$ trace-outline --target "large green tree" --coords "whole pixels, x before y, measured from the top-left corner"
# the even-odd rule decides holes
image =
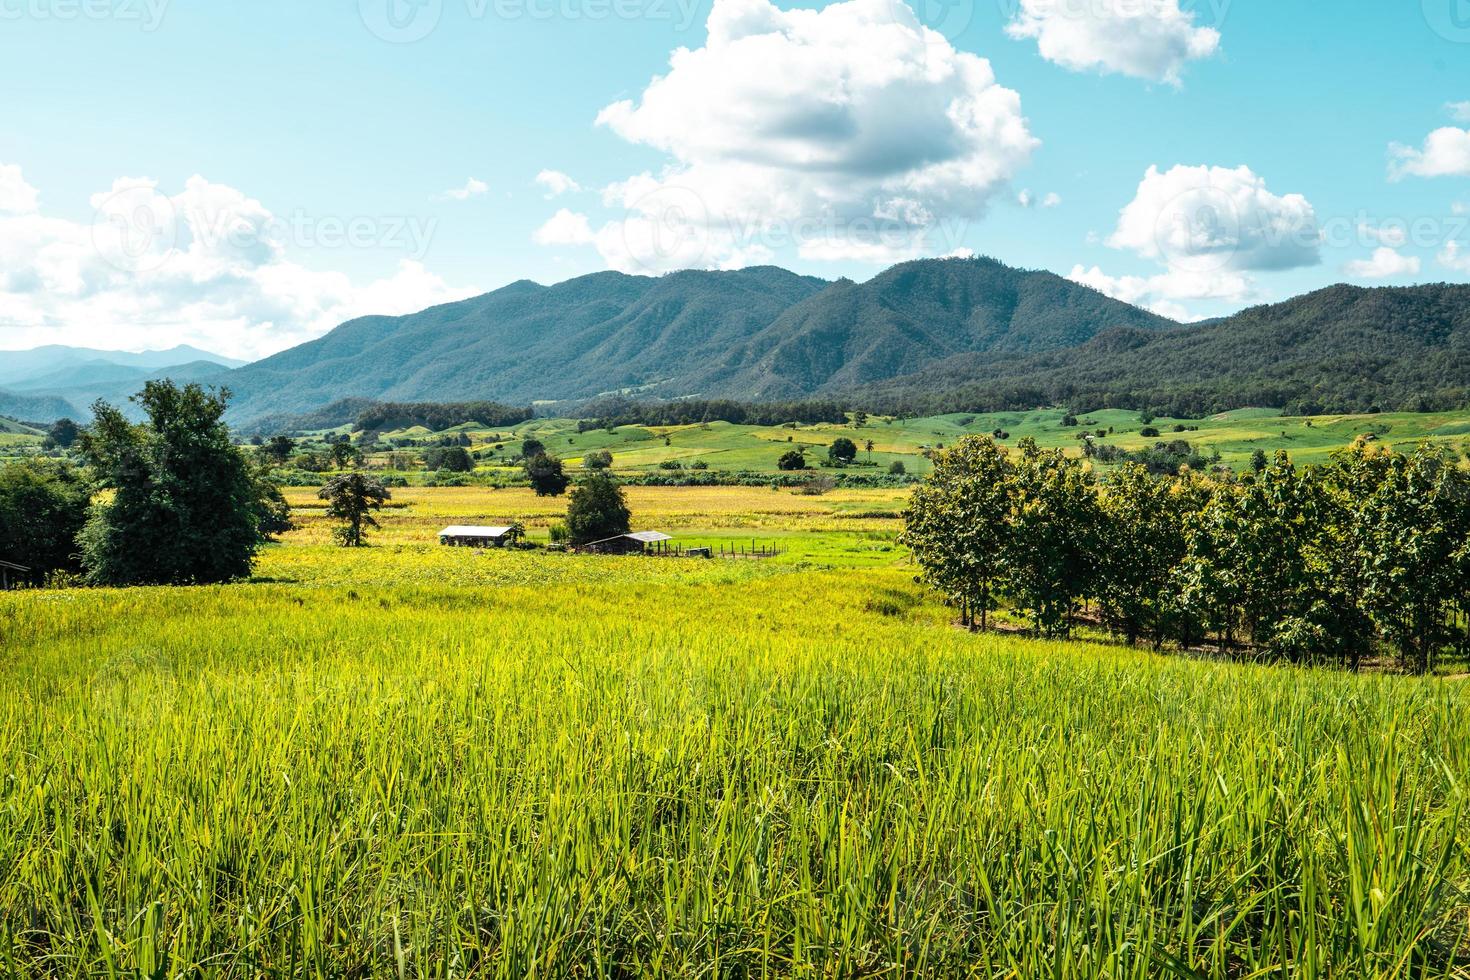
[[[541,452],[525,461],[524,469],[535,493],[539,496],[558,497],[567,490],[570,480],[564,473],[562,461],[558,458],[545,452]]]
[[[622,489],[614,479],[603,471],[593,471],[584,477],[573,489],[569,498],[566,523],[571,543],[577,546],[627,533],[631,525],[631,515]]]
[[[1095,588],[1105,622],[1132,646],[1144,634],[1152,637],[1156,646],[1162,641],[1173,602],[1172,581],[1174,571],[1186,552],[1184,517],[1196,507],[1196,483],[1152,476],[1143,465],[1129,462],[1108,476],[1103,484],[1100,502],[1104,521]]]
[[[79,443],[100,484],[115,491],[111,498],[95,506],[79,540],[87,580],[100,585],[180,584],[225,582],[249,575],[262,538],[258,525],[256,486],[243,453],[233,445],[223,419],[229,391],[211,392],[194,383],[181,388],[170,381],[150,381],[135,399],[147,421],[134,425],[115,407],[101,401],[93,405],[94,421]]]
[[[1012,468],[1005,450],[986,437],[966,437],[949,449],[933,454],[933,472],[913,493],[907,508],[901,540],[914,556],[924,580],[946,596],[959,610],[963,625],[986,628],[1013,539],[1013,508]]]
[[[1019,607],[1028,612],[1038,633],[1050,636],[1070,635],[1082,598],[1094,593],[1101,549],[1099,545],[1104,523],[1094,478],[1082,461],[1068,457],[1060,449],[1042,450],[1029,437],[1020,443],[1021,453],[1015,464],[1015,512],[1011,541],[1006,563],[1006,590]]]

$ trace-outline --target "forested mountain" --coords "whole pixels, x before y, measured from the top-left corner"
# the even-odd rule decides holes
[[[349,322],[322,338],[232,373],[226,380],[236,395],[234,418],[243,421],[273,412],[304,412],[346,397],[401,401],[455,401],[484,398],[514,404],[585,399],[614,392],[657,398],[700,396],[753,400],[795,398],[909,374],[963,352],[1014,355],[1079,343],[1108,328],[1167,329],[1176,325],[1051,274],[1011,269],[991,259],[907,262],[866,283],[828,282],[765,266],[734,272],[685,271],[655,278],[603,272],[547,287],[524,281],[480,297],[402,317],[371,317]]]
[[[117,369],[129,369],[136,375],[147,376],[160,370],[203,361],[234,369],[246,363],[183,344],[163,351],[127,352],[49,345],[24,351],[0,351],[0,388],[17,389],[22,386],[33,387],[35,381],[53,374],[70,383],[50,387],[93,385],[99,381],[118,380],[123,376]]]
[[[1296,415],[1391,410],[1428,411],[1470,406],[1470,286],[1438,284],[1404,288],[1367,288],[1339,285],[1204,325],[1165,332],[1116,329],[1074,348],[1001,362],[963,357],[866,389],[859,399],[875,409],[924,413],[1069,405],[1081,410],[1109,407],[1142,408],[1189,418],[1247,406],[1284,407]]]

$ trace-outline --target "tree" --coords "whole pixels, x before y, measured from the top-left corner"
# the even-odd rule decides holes
[[[578,546],[628,533],[632,519],[622,489],[612,477],[603,472],[595,471],[586,475],[572,491],[568,505],[566,524],[572,545]]]
[[[62,449],[69,449],[74,445],[80,434],[80,430],[74,421],[68,418],[62,418],[53,423],[48,432],[48,438],[58,447]]]
[[[1012,467],[1006,451],[985,437],[965,437],[952,448],[933,455],[934,471],[914,492],[904,516],[905,525],[899,541],[908,548],[922,571],[922,579],[945,595],[959,610],[962,623],[968,627],[986,628],[1013,539],[1012,516]]]
[[[538,496],[557,497],[565,492],[571,480],[564,474],[561,459],[541,451],[525,462],[524,469],[533,489]]]
[[[806,469],[807,465],[804,454],[799,450],[790,450],[782,455],[777,462],[778,469],[784,471],[798,471]]]
[[[358,451],[351,443],[349,437],[345,437],[330,445],[330,453],[334,466],[339,469],[356,464],[360,458]]]
[[[102,486],[115,491],[111,499],[96,505],[78,541],[88,582],[99,585],[218,583],[249,575],[262,538],[258,524],[257,487],[243,452],[234,445],[222,420],[228,401],[228,390],[211,393],[194,383],[181,388],[170,381],[150,381],[133,400],[140,405],[148,421],[135,426],[117,409],[100,400],[93,406],[94,422],[78,443]]]
[[[425,455],[425,465],[430,470],[441,470],[457,473],[468,473],[474,470],[474,462],[468,451],[464,447],[454,446],[449,448],[438,448],[429,450]]]
[[[1410,456],[1360,449],[1364,465],[1376,467],[1376,487],[1363,496],[1357,532],[1357,551],[1363,566],[1364,604],[1386,639],[1396,647],[1405,666],[1421,674],[1434,668],[1440,649],[1458,637],[1464,643],[1463,627],[1457,627],[1449,613],[1453,609],[1467,610],[1467,544],[1470,540],[1470,478],[1443,449],[1425,444]]]
[[[1252,453],[1251,462],[1251,468],[1253,472],[1258,474],[1265,470],[1269,463],[1267,456],[1263,449],[1258,448]]]
[[[328,502],[327,516],[346,522],[334,530],[334,537],[343,547],[362,547],[365,542],[364,527],[379,528],[378,524],[369,511],[380,510],[384,502],[391,499],[391,493],[379,482],[360,472],[355,471],[334,477],[321,488],[317,497]]]
[[[605,470],[611,468],[613,464],[613,456],[610,451],[604,449],[590,451],[584,456],[583,463],[584,468],[594,470]]]
[[[540,440],[533,437],[529,437],[522,442],[520,453],[522,459],[529,460],[539,455],[545,454],[546,448]]]
[[[872,456],[875,446],[874,441],[870,439],[865,442],[865,447],[868,457],[868,462],[872,464]]]
[[[855,458],[858,452],[856,444],[850,439],[845,437],[840,437],[831,444],[828,453],[829,459],[840,465],[850,464]]]
[[[1070,635],[1080,599],[1094,591],[1103,521],[1094,479],[1081,461],[1067,457],[1060,449],[1041,450],[1029,436],[1020,443],[1022,453],[1015,466],[1016,506],[1010,547],[1006,562],[1006,590],[1019,606],[1029,611],[1038,632],[1048,636]]]
[[[1105,622],[1134,646],[1142,635],[1152,635],[1156,648],[1164,637],[1166,616],[1171,608],[1172,577],[1186,550],[1185,517],[1195,506],[1187,487],[1168,479],[1155,477],[1139,464],[1127,463],[1107,477],[1100,500],[1104,522],[1096,589]]]
[[[0,559],[29,568],[38,579],[57,571],[75,571],[79,569],[76,538],[86,522],[92,491],[77,470],[68,465],[37,461],[14,463],[0,467]]]
[[[283,435],[278,435],[273,437],[263,446],[261,451],[269,458],[278,463],[285,463],[292,457],[297,447],[295,440]]]
[[[890,475],[906,475],[907,471],[905,464],[901,461],[895,460],[889,466],[888,471]]]

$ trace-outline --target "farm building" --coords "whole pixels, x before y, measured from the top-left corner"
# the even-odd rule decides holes
[[[583,553],[624,555],[629,554],[670,554],[669,542],[673,540],[672,536],[656,531],[641,531],[607,538],[581,546],[578,550]]]
[[[496,548],[514,544],[524,533],[522,528],[516,525],[501,527],[465,526],[452,526],[444,528],[439,534],[440,545],[459,547]]]
[[[0,560],[0,589],[7,589],[23,580],[29,574],[30,569],[20,565]]]

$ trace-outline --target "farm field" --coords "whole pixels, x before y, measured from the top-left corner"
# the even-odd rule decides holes
[[[490,457],[481,469],[492,473],[497,465],[511,467],[522,440],[533,437],[575,467],[587,452],[604,449],[612,453],[617,471],[654,471],[664,463],[705,464],[710,470],[776,473],[779,455],[793,448],[806,448],[813,466],[836,438],[849,437],[859,447],[858,464],[870,463],[879,474],[898,461],[910,474],[924,474],[931,468],[924,452],[972,434],[1008,433],[1011,444],[1029,436],[1044,448],[1060,447],[1080,456],[1079,432],[1111,429],[1098,443],[1135,452],[1161,440],[1184,439],[1208,455],[1218,450],[1223,464],[1239,470],[1249,466],[1253,452],[1285,449],[1300,464],[1325,462],[1332,454],[1365,434],[1402,450],[1426,440],[1459,449],[1470,447],[1470,413],[1357,415],[1291,418],[1269,409],[1245,409],[1205,419],[1156,418],[1145,424],[1135,411],[1105,410],[1078,417],[1079,426],[1065,426],[1061,410],[945,416],[903,420],[870,419],[865,425],[744,426],[721,422],[673,427],[622,426],[615,429],[579,432],[575,420],[542,419],[494,432],[466,424],[438,434],[422,428],[383,433],[381,438],[421,440],[464,431],[479,448],[503,447],[498,460]],[[1158,436],[1143,436],[1145,427],[1156,429]]]
[[[968,634],[913,582],[914,570],[892,544],[905,492],[841,490],[816,498],[758,488],[628,488],[636,526],[664,528],[684,540],[780,540],[787,553],[767,561],[611,558],[439,548],[433,536],[443,524],[521,519],[540,540],[566,504],[517,490],[398,488],[367,550],[333,548],[312,490],[289,490],[301,527],[266,549],[252,582],[219,587],[0,593],[0,919],[0,962],[11,976],[1058,976],[1459,976],[1470,966],[1469,711],[1462,682],[1231,665],[1083,643]]]

